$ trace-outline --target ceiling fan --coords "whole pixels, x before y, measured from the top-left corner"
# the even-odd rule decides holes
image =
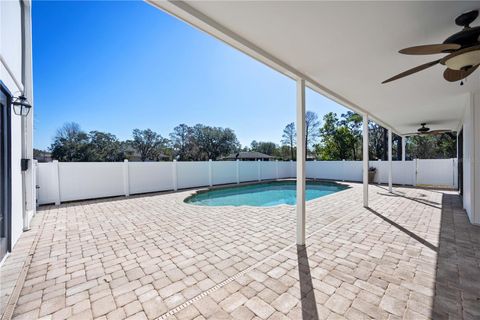
[[[403,54],[414,55],[443,54],[448,54],[442,58],[432,61],[410,69],[392,77],[382,82],[382,84],[396,80],[433,66],[439,63],[447,67],[443,74],[445,80],[452,82],[458,81],[467,77],[475,71],[480,66],[480,26],[470,27],[470,25],[478,16],[479,10],[472,10],[457,17],[455,20],[456,25],[465,27],[462,30],[450,36],[441,44],[423,45],[406,48],[398,51]],[[462,80],[461,85],[464,85]]]
[[[434,130],[430,130],[430,128],[426,127],[426,123],[421,123],[421,127],[415,132],[411,133],[406,133],[405,136],[414,135],[427,135],[425,134],[437,135],[441,134],[446,133],[448,134],[452,132],[451,130],[447,129]]]

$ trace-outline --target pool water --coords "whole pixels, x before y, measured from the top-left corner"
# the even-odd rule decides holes
[[[197,205],[208,206],[259,206],[263,207],[274,206],[283,204],[292,205],[296,204],[296,185],[295,181],[276,181],[274,182],[263,183],[241,186],[229,187],[209,190],[204,192],[200,192],[186,199],[185,202]],[[306,201],[311,200],[349,188],[348,186],[330,182],[307,182],[306,197]]]

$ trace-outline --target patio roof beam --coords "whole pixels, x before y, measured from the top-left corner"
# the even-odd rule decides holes
[[[362,156],[363,162],[363,203],[364,207],[368,207],[368,181],[369,159],[369,152],[368,147],[369,149],[368,132],[368,115],[364,113],[363,118],[363,158]]]
[[[297,224],[296,241],[298,245],[305,245],[305,227],[306,223],[305,218],[305,200],[306,178],[305,169],[306,163],[306,147],[305,114],[305,80],[301,79],[297,79],[297,86],[296,122],[297,128],[297,143],[296,180],[296,188],[297,200],[296,204]]]

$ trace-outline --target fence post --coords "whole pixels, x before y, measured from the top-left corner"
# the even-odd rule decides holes
[[[289,172],[290,172],[289,174],[290,178],[296,177],[296,171],[294,171],[295,166],[292,159],[291,161],[290,159],[290,168]],[[292,173],[293,170],[295,173],[295,177]]]
[[[343,181],[347,180],[345,179],[346,175],[346,168],[347,164],[345,160],[346,159],[342,159],[343,172],[342,179],[343,177],[342,181]]]
[[[276,178],[278,181],[279,177],[279,169],[278,164],[279,166],[278,162],[278,158],[276,161],[275,159],[276,169]]]
[[[261,181],[261,161],[259,160],[256,161],[258,162],[257,169],[258,181]]]
[[[124,192],[124,193],[127,198],[130,194],[129,189],[130,191],[129,180],[129,166],[128,159],[124,159],[123,168],[123,174]]]
[[[208,170],[209,184],[210,188],[213,184],[213,180],[212,163],[212,159],[209,159],[208,164]]]
[[[54,176],[55,174],[54,181],[55,185],[56,193],[55,192],[56,197],[55,201],[55,205],[60,205],[61,203],[60,179],[59,164],[58,160],[53,160],[52,165],[53,163],[54,169]]]
[[[416,158],[414,160],[414,186],[417,186],[417,182],[418,168],[418,162]]]
[[[236,159],[236,183],[239,184],[240,182],[239,167],[239,159]]]
[[[177,166],[177,161],[175,158],[172,163],[172,174],[173,190],[176,191],[177,191],[178,187],[178,183]]]

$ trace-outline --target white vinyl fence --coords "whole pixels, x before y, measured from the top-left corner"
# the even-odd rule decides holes
[[[126,196],[134,194],[216,185],[296,177],[296,163],[291,161],[241,161],[153,162],[54,162],[36,164],[36,175],[38,187],[37,201],[39,205],[51,203],[59,204],[62,202],[116,196]],[[457,187],[457,159],[393,161],[392,166],[393,183],[407,185],[432,185],[448,187]],[[306,169],[307,178],[353,181],[362,181],[362,161],[308,161]],[[388,161],[370,161],[370,167],[377,167],[375,183],[388,183]]]

